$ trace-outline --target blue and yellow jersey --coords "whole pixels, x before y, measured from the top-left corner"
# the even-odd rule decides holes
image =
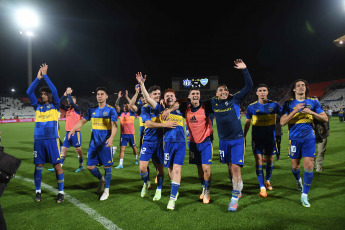
[[[52,103],[44,104],[39,103],[34,93],[37,86],[40,81],[38,78],[35,79],[27,90],[27,94],[30,100],[31,104],[35,110],[35,124],[34,139],[52,139],[59,138],[58,129],[58,123],[60,103],[56,88],[50,80],[47,75],[44,75],[43,78],[52,92]]]
[[[288,122],[289,132],[289,140],[311,139],[315,138],[315,135],[313,129],[313,116],[309,114],[305,113],[301,113],[302,108],[300,111],[296,113],[292,119]],[[321,108],[319,101],[315,99],[308,98],[300,102],[299,100],[293,99],[286,101],[283,106],[283,110],[282,114],[290,114],[293,110],[297,104],[304,103],[306,108],[308,108],[313,111],[319,114],[325,111]]]
[[[147,104],[141,108],[141,112],[142,122],[150,121],[158,123],[161,123],[160,115],[160,111],[158,108],[159,104],[158,103],[155,109],[153,109]],[[163,138],[163,128],[148,128],[146,127],[144,131],[144,134],[143,141],[150,142],[162,142]]]
[[[90,146],[92,143],[94,146],[98,146],[104,144],[105,144],[106,140],[111,136],[112,126],[111,122],[117,122],[117,114],[115,108],[111,106],[107,105],[102,108],[97,107],[91,108],[87,111],[86,115],[82,118],[84,119],[92,122],[92,133]]]
[[[252,119],[252,140],[275,140],[275,129],[276,119],[277,115],[281,114],[281,106],[276,102],[269,100],[264,104],[262,104],[257,101],[249,105],[247,109],[246,118],[248,119]]]
[[[171,112],[167,118],[166,121],[162,121],[162,123],[166,123],[168,121],[177,122],[178,124],[175,129],[165,128],[164,129],[164,142],[185,142],[185,136],[183,122],[183,114],[179,111],[181,110],[175,110]],[[161,112],[165,110],[161,105],[158,105]]]
[[[143,107],[142,103],[139,103],[138,101],[137,109],[138,107],[137,113],[139,116],[139,120],[140,132],[140,136],[143,136],[144,135],[144,131],[146,127],[144,122],[143,121],[141,114],[142,108]]]
[[[243,75],[245,80],[245,85],[243,89],[239,92],[223,100],[216,97],[212,98],[211,101],[212,108],[216,119],[218,134],[220,140],[235,140],[244,137],[241,123],[240,118],[240,103],[250,91],[253,87],[253,83],[249,72],[247,68],[242,70]]]

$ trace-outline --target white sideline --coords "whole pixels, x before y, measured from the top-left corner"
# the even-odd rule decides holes
[[[87,214],[93,219],[103,225],[105,229],[114,230],[121,230],[120,228],[111,221],[106,218],[102,216],[93,209],[76,199],[66,193],[64,195],[66,199],[66,201],[70,202],[83,211]],[[41,183],[41,186],[46,189],[53,193],[57,194],[58,190],[49,185],[45,184],[46,183]],[[26,178],[17,175],[13,178],[21,179],[27,182],[34,183],[34,180]]]

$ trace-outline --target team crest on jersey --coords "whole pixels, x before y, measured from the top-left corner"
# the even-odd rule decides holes
[[[228,102],[225,102],[225,105],[228,106]]]
[[[181,113],[180,110],[176,110],[176,113],[180,114]]]
[[[273,107],[269,107],[269,111],[272,112],[273,111]]]
[[[103,112],[103,116],[107,116],[108,114],[108,112]]]

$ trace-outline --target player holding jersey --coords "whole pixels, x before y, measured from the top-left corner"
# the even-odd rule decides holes
[[[92,124],[92,130],[91,139],[88,151],[87,168],[95,177],[99,179],[99,184],[97,192],[100,194],[105,186],[104,192],[100,198],[101,201],[108,199],[109,195],[109,190],[111,179],[112,174],[111,167],[113,164],[113,160],[112,145],[117,129],[117,114],[115,110],[112,106],[107,105],[106,101],[108,98],[107,89],[103,87],[98,87],[96,90],[96,96],[98,104],[98,107],[93,107],[89,109],[83,119],[78,122],[75,126],[70,132],[68,136],[69,140],[75,134],[76,130],[80,129],[86,122],[91,120]],[[96,166],[99,164],[103,164],[105,172],[105,176],[103,177]]]
[[[291,159],[292,168],[292,172],[296,179],[297,187],[298,191],[302,192],[301,199],[302,205],[305,207],[311,207],[308,199],[308,195],[311,185],[313,177],[313,164],[315,156],[315,148],[316,144],[315,135],[313,129],[313,119],[326,123],[328,119],[327,115],[322,109],[317,99],[306,98],[309,92],[308,83],[302,79],[298,79],[291,84],[289,92],[291,99],[285,102],[283,106],[283,114],[281,118],[281,126],[288,124],[289,132],[289,139],[290,143],[289,150],[289,155]],[[304,170],[303,185],[300,176],[300,161],[303,156]]]
[[[272,101],[267,98],[268,94],[268,86],[265,84],[260,84],[257,88],[256,93],[258,97],[257,101],[249,105],[247,109],[246,120],[244,130],[244,136],[245,138],[249,129],[252,120],[252,148],[254,155],[256,163],[256,174],[259,182],[260,190],[259,197],[267,197],[267,193],[266,189],[271,190],[273,189],[270,183],[270,179],[273,171],[273,156],[275,153],[275,132],[276,118],[281,112],[281,106],[276,102]],[[264,153],[266,157],[266,180],[264,183],[263,162],[263,157]]]
[[[240,117],[240,103],[250,91],[253,86],[253,83],[251,77],[245,64],[240,58],[233,62],[235,63],[234,68],[241,69],[245,80],[245,87],[239,92],[233,95],[229,95],[229,91],[226,85],[220,85],[217,89],[216,97],[211,99],[212,108],[214,112],[217,125],[219,140],[219,146],[220,156],[223,164],[227,163],[230,178],[232,175],[232,180],[233,188],[231,201],[228,206],[228,211],[236,211],[238,207],[238,201],[241,195],[241,192],[243,188],[243,183],[241,175],[241,168],[244,164],[244,137]]]
[[[35,202],[41,202],[41,190],[42,172],[44,164],[48,162],[52,164],[56,172],[56,176],[59,190],[56,200],[57,204],[64,201],[64,173],[61,166],[60,145],[58,131],[58,122],[60,103],[56,88],[47,75],[48,65],[42,64],[38,72],[37,77],[32,83],[28,89],[27,94],[30,101],[35,110],[34,152],[34,162],[35,166],[34,179],[36,190]],[[40,90],[41,103],[39,103],[34,93],[37,86],[43,78],[49,87],[41,87]]]

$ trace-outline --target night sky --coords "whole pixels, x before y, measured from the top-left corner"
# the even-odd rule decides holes
[[[312,82],[345,78],[345,48],[336,47],[332,41],[345,34],[345,0],[326,0],[226,1],[232,5],[218,4],[214,1],[202,4],[201,1],[107,1],[101,0],[67,1],[63,0],[25,1],[0,1],[0,75],[1,83],[0,94],[9,94],[11,88],[16,88],[16,95],[24,95],[27,88],[27,41],[25,36],[21,36],[14,17],[15,10],[22,6],[29,5],[40,13],[40,26],[35,32],[35,36],[32,41],[33,63],[33,80],[36,76],[40,63],[45,62],[49,65],[48,74],[58,89],[61,96],[67,86],[72,86],[76,95],[89,95],[98,86],[105,86],[113,92],[127,89],[134,93],[135,73],[141,71],[148,75],[147,85],[157,84],[164,88],[171,87],[170,77],[219,76],[219,83],[226,83],[231,88],[241,88],[244,84],[239,70],[233,69],[233,59],[242,58],[247,65],[255,84],[264,83],[271,85],[288,84],[300,77]]]

